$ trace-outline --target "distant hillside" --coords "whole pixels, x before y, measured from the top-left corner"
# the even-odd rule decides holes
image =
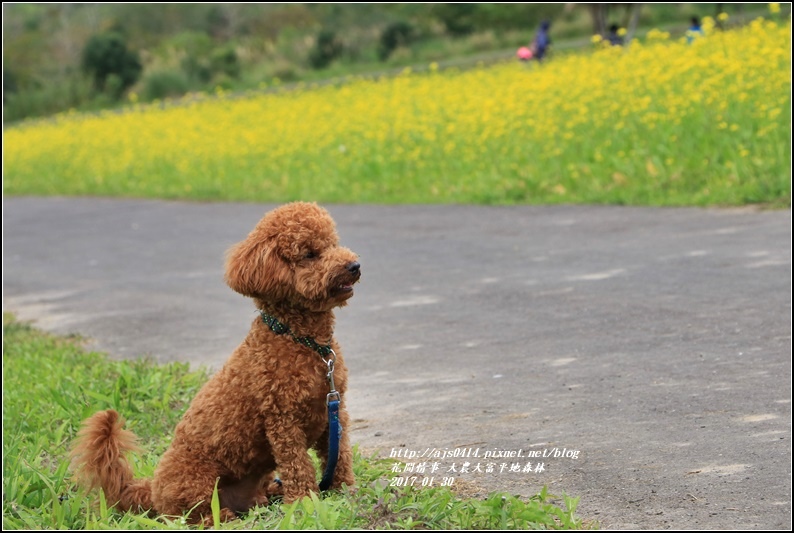
[[[627,25],[631,5],[583,4],[69,4],[7,4],[3,4],[3,83],[4,123],[73,109],[93,110],[116,106],[129,101],[150,101],[196,92],[255,89],[291,81],[312,80],[414,64],[427,64],[500,50],[510,50],[530,42],[541,20],[551,20],[553,42],[592,36],[597,19],[622,26]],[[730,12],[741,12],[742,4],[644,4],[638,12],[640,25],[647,26],[675,22],[684,28],[691,16],[714,15],[722,5]]]

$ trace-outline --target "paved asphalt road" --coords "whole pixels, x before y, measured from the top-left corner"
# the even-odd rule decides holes
[[[546,483],[552,493],[580,495],[580,514],[608,528],[741,529],[791,528],[791,212],[598,207],[330,206],[344,244],[360,253],[363,277],[349,306],[337,312],[337,333],[350,369],[349,409],[355,422],[350,435],[364,449],[413,455],[412,463],[437,463],[432,482],[437,486],[449,477],[468,491],[507,490],[529,496]],[[228,289],[222,282],[223,252],[243,237],[272,205],[208,204],[126,200],[5,198],[3,202],[3,309],[50,331],[90,336],[96,348],[124,358],[149,354],[163,361],[179,359],[218,367],[242,339],[255,316],[251,302]],[[469,457],[433,457],[457,449]]]

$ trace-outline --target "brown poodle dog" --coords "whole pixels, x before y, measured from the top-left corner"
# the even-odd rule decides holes
[[[117,509],[180,515],[190,510],[190,521],[211,520],[210,502],[216,482],[224,521],[268,501],[268,495],[281,494],[287,503],[319,491],[315,470],[307,450],[314,447],[325,469],[328,458],[329,423],[325,397],[330,392],[327,361],[335,355],[333,383],[344,399],[348,374],[338,345],[333,338],[334,308],[346,305],[361,274],[355,253],[339,245],[334,223],[328,212],[314,204],[297,202],[280,207],[265,215],[245,240],[231,248],[227,255],[225,279],[230,288],[253,299],[261,315],[255,319],[247,336],[220,371],[203,386],[178,425],[172,443],[157,466],[153,479],[135,479],[125,454],[137,448],[135,435],[123,429],[123,421],[115,410],[101,411],[85,421],[72,454],[77,482],[87,488],[102,487],[109,503],[117,503]],[[354,485],[351,448],[347,434],[349,419],[342,400],[338,416],[343,428],[338,460],[331,488]],[[276,469],[282,481],[273,483]]]

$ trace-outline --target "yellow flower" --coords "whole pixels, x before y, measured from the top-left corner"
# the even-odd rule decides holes
[[[729,19],[729,15],[727,13],[723,12],[722,11],[719,15],[718,13],[717,19],[722,22],[724,22],[728,20]]]
[[[770,13],[777,14],[780,12],[780,4],[778,3],[769,3],[768,5]]]
[[[538,191],[537,201],[591,201],[602,190],[633,186],[628,176],[643,175],[673,182],[675,173],[698,173],[706,167],[719,179],[728,175],[719,168],[728,159],[752,181],[780,174],[790,133],[790,23],[760,21],[688,45],[658,30],[627,48],[558,56],[541,68],[527,69],[513,61],[465,69],[448,69],[368,79],[362,76],[327,86],[304,84],[298,89],[232,95],[223,89],[169,105],[130,105],[126,111],[97,114],[66,113],[45,121],[29,121],[8,126],[4,132],[4,192],[11,194],[83,194],[261,201],[276,202],[300,197],[320,201],[406,201],[477,202],[484,190],[488,196],[498,190],[514,193],[521,202],[520,188]],[[594,48],[601,48],[604,38],[593,35]],[[280,88],[276,78],[259,88]],[[703,30],[715,22],[703,16]]]
[[[603,41],[602,35],[596,34],[591,37],[591,41],[593,44],[597,44]]]
[[[648,40],[655,40],[662,41],[670,39],[670,33],[655,28],[650,30],[649,30],[646,36]]]
[[[626,28],[619,28],[617,32],[617,35],[623,37],[627,34],[627,32]]]

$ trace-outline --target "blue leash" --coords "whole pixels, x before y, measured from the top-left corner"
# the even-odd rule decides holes
[[[339,418],[339,407],[341,400],[341,395],[335,388],[333,376],[335,358],[335,354],[332,349],[329,359],[325,360],[328,367],[327,378],[329,382],[331,390],[327,396],[327,400],[329,428],[329,438],[328,436],[329,448],[327,462],[325,471],[319,485],[321,492],[330,489],[338,459],[342,428]]]
[[[339,400],[328,400],[328,407],[329,429],[329,449],[327,463],[325,471],[319,485],[320,491],[325,491],[330,488],[338,459],[339,449],[339,443],[341,439],[342,428],[339,419]],[[331,394],[336,394],[338,398],[338,392],[334,391]]]

